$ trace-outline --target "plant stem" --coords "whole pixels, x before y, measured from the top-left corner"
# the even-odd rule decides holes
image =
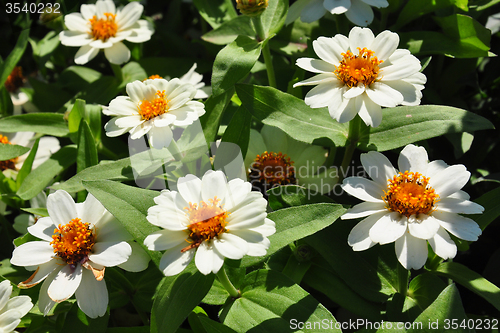
[[[344,155],[340,169],[339,175],[339,179],[338,183],[341,183],[347,173],[347,169],[352,160],[352,156],[356,148],[358,142],[360,138],[360,132],[361,118],[357,114],[349,123],[349,128],[348,132],[347,145],[346,144]]]
[[[216,275],[219,281],[224,287],[231,297],[236,298],[240,297],[241,295],[240,291],[236,289],[230,281],[225,270],[226,269],[223,265]]]
[[[261,18],[260,16],[251,18],[253,23],[256,31],[258,40],[263,41],[262,53],[264,58],[264,62],[266,66],[266,69],[268,77],[269,85],[275,88],[277,87],[276,80],[273,63],[272,62],[272,58],[269,46],[269,41],[265,41],[267,36],[262,25]]]
[[[182,155],[174,139],[172,139],[168,147],[167,148],[168,150],[172,155],[176,161],[180,161],[182,159]]]
[[[399,263],[398,264],[398,292],[404,297],[402,298],[406,298],[407,295],[409,278],[408,270],[405,268]]]
[[[111,67],[115,76],[120,83],[123,81],[123,76],[122,69],[119,65],[113,64],[111,64]]]

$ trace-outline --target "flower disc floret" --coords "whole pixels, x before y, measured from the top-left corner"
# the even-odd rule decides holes
[[[16,164],[18,159],[16,156],[15,158],[7,160],[0,161],[0,171],[3,171],[9,169],[16,170]],[[0,134],[0,143],[5,144],[12,144],[8,139],[7,137]]]
[[[349,50],[341,54],[343,58],[340,62],[340,64],[334,72],[338,79],[344,83],[347,87],[356,87],[359,83],[363,83],[366,87],[376,81],[380,69],[379,66],[383,61],[374,57],[374,51],[369,50],[366,48],[358,48],[359,54],[355,55]]]
[[[140,116],[141,115],[142,119],[147,121],[151,119],[161,115],[168,112],[168,101],[165,97],[165,90],[158,90],[154,96],[158,96],[153,100],[151,101],[144,99],[138,106]]]
[[[271,187],[281,185],[296,184],[295,170],[293,165],[294,163],[287,155],[280,152],[276,153],[271,151],[266,151],[262,154],[257,155],[251,167],[251,171],[249,176],[252,181],[257,180],[262,183],[266,183]]]
[[[81,219],[75,218],[65,225],[59,224],[57,228],[54,229],[54,235],[52,235],[53,241],[50,243],[53,247],[56,254],[68,264],[72,265],[81,264],[86,261],[95,243],[95,237],[93,232],[89,223],[81,222]]]
[[[99,39],[103,41],[107,41],[111,37],[115,37],[118,30],[118,26],[115,21],[116,17],[116,14],[110,13],[104,13],[104,17],[99,20],[95,14],[89,21],[91,28],[91,34],[94,40]]]
[[[406,171],[402,174],[400,171],[398,175],[394,175],[393,179],[388,179],[389,183],[387,189],[384,193],[383,199],[390,211],[397,212],[407,217],[420,214],[428,214],[434,209],[436,204],[439,200],[439,196],[432,187],[429,186],[429,178],[417,173]]]
[[[24,81],[25,81],[24,77],[22,73],[22,67],[18,66],[16,66],[12,71],[7,78],[7,79],[4,84],[8,92],[12,93],[24,85]]]

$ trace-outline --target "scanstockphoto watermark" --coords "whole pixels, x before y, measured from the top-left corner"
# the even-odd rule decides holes
[[[382,321],[378,322],[374,322],[364,319],[351,320],[342,322],[337,322],[332,320],[326,319],[319,321],[300,321],[296,319],[290,319],[290,329],[293,330],[312,329],[319,330],[331,330],[335,329],[342,330],[354,330],[365,329],[400,330],[404,329],[406,330],[411,329],[418,330],[422,330],[423,326],[422,322],[388,322]]]

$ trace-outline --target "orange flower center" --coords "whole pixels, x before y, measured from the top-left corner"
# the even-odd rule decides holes
[[[143,100],[138,106],[139,112],[143,120],[149,120],[153,118],[161,115],[168,112],[168,101],[165,97],[165,91],[160,91],[158,90],[154,96],[158,96],[152,101],[147,100]]]
[[[5,86],[8,92],[13,92],[15,91],[24,85],[24,81],[25,81],[24,77],[22,74],[22,67],[18,66],[16,66],[9,75],[6,81],[5,82]]]
[[[384,193],[383,199],[386,204],[386,208],[391,211],[397,212],[408,217],[412,215],[424,214],[428,214],[434,209],[436,204],[439,200],[439,196],[432,187],[428,186],[429,181],[429,177],[424,177],[419,173],[405,171],[405,172],[394,176],[393,179],[388,179],[389,183],[387,189]]]
[[[250,178],[252,183],[256,181],[263,185],[265,190],[273,187],[279,185],[296,184],[295,171],[293,163],[287,155],[280,152],[278,153],[265,151],[263,154],[257,156],[251,166]]]
[[[164,78],[156,74],[149,76],[148,79],[153,79],[151,80],[158,79],[162,79]]]
[[[362,83],[367,86],[376,81],[379,70],[379,65],[384,61],[376,59],[378,58],[373,56],[374,52],[365,48],[358,48],[359,54],[355,56],[349,49],[346,53],[342,53],[343,58],[334,73],[337,77],[340,80],[349,87],[356,87],[358,83]]]
[[[188,229],[189,235],[186,241],[191,244],[181,250],[181,253],[197,247],[204,241],[208,241],[217,237],[226,231],[225,227],[227,224],[226,219],[230,213],[224,210],[220,204],[219,206],[220,199],[215,198],[209,200],[209,204],[203,201],[202,201],[199,206],[195,203],[189,203],[189,207],[185,207],[186,210],[189,217],[189,222]]]
[[[54,247],[54,252],[68,264],[75,265],[78,263],[83,263],[88,259],[87,257],[95,243],[95,237],[89,223],[81,222],[80,218],[75,218],[65,225],[59,225],[54,231],[53,240],[50,244]]]
[[[91,25],[91,34],[95,40],[101,39],[103,41],[107,41],[111,37],[117,36],[116,35],[118,28],[117,24],[115,22],[116,14],[110,13],[104,13],[105,18],[97,19],[96,14],[89,20]]]
[[[16,170],[15,163],[16,163],[18,158],[17,157],[13,158],[14,159],[0,161],[0,171],[5,171],[3,170],[9,169]],[[5,144],[11,144],[7,137],[0,134],[0,143]]]

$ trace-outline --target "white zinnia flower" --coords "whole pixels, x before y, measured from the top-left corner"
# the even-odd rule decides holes
[[[421,91],[426,80],[425,75],[419,72],[421,68],[420,61],[407,50],[403,49],[397,49],[399,42],[399,36],[395,33],[385,30],[375,38],[371,30],[367,28],[354,27],[349,34],[349,38],[339,34],[332,38],[320,37],[313,42],[313,48],[321,60],[310,58],[299,58],[296,63],[299,67],[318,74],[306,80],[296,83],[294,87],[305,85],[317,85],[306,94],[305,103],[312,108],[328,107],[330,116],[341,123],[348,122],[358,114],[367,125],[376,127],[381,123],[382,117],[381,107],[394,107],[398,105],[419,105],[422,95]]]
[[[398,161],[399,173],[382,153],[372,152],[361,155],[361,162],[365,170],[374,181],[359,177],[350,177],[344,180],[342,188],[348,193],[366,202],[353,206],[341,219],[350,219],[366,217],[353,228],[348,238],[348,242],[355,252],[365,250],[377,244],[395,243],[396,254],[401,264],[407,269],[420,269],[427,261],[427,241],[431,246],[435,253],[443,259],[454,258],[458,249],[448,233],[468,241],[475,241],[481,233],[479,226],[472,220],[457,214],[478,214],[484,211],[483,207],[469,200],[469,195],[460,189],[469,181],[470,174],[463,165],[449,166],[441,160],[429,162],[426,149],[409,144],[401,151]]]
[[[39,142],[39,144],[32,166],[33,170],[49,159],[51,155],[60,149],[59,141],[54,137],[42,137]],[[0,143],[13,144],[28,147],[32,147],[34,143],[33,138],[36,134],[33,132],[18,132],[14,133],[0,133]],[[29,153],[29,152],[8,161],[0,161],[0,170],[8,177],[14,177],[21,168]]]
[[[85,4],[81,5],[81,13],[72,13],[65,16],[64,20],[66,25],[69,30],[62,31],[59,35],[62,44],[68,46],[78,46],[80,47],[75,56],[75,63],[81,65],[85,64],[96,56],[100,49],[104,49],[105,57],[113,64],[122,64],[126,62],[130,59],[130,51],[122,41],[125,40],[134,43],[141,43],[149,40],[154,31],[150,23],[145,20],[139,20],[144,8],[139,2],[131,2],[121,9],[117,10],[113,1],[109,0],[98,0],[95,5],[89,5]]]
[[[356,25],[362,26],[366,26],[373,22],[374,14],[371,7],[384,8],[388,6],[389,4],[387,0],[299,0],[290,6],[286,20],[286,24],[290,24],[300,16],[302,22],[310,23],[322,18],[328,11],[332,14],[345,14],[350,21]]]
[[[172,139],[173,134],[170,126],[186,126],[191,124],[205,113],[204,104],[193,100],[197,90],[190,84],[182,82],[176,78],[169,81],[162,79],[149,79],[143,82],[137,81],[127,84],[126,89],[128,96],[119,96],[111,101],[109,107],[103,109],[103,113],[110,116],[115,116],[105,126],[106,136],[115,137],[130,131],[131,139],[137,139],[148,133],[150,145],[157,149],[168,147]]]
[[[315,192],[327,193],[331,191],[338,179],[336,172],[331,176],[327,169],[323,165],[326,160],[327,150],[322,147],[308,144],[295,140],[278,128],[266,125],[264,125],[260,133],[252,128],[250,135],[250,139],[247,153],[245,159],[245,166],[249,173],[250,182],[259,189],[265,191],[275,186],[292,184],[293,185],[301,185]]]
[[[27,280],[18,285],[22,288],[30,288],[45,279],[40,289],[39,308],[44,315],[48,314],[56,302],[62,302],[75,294],[79,308],[88,316],[94,318],[105,315],[108,303],[108,293],[104,279],[105,267],[118,266],[130,271],[140,271],[146,268],[149,258],[138,244],[126,242],[134,239],[109,212],[89,193],[84,203],[75,203],[70,195],[61,189],[48,196],[47,206],[49,217],[40,218],[35,225],[28,228],[29,233],[43,240],[28,242],[14,249],[11,263],[18,266],[27,266],[36,269],[33,275]]]
[[[178,191],[163,190],[159,196],[154,199],[156,205],[149,208],[147,218],[149,222],[164,229],[147,236],[144,242],[149,249],[158,251],[167,250],[163,255],[160,262],[160,268],[167,277],[180,273],[195,256],[195,263],[199,271],[206,275],[211,272],[216,273],[220,270],[226,257],[232,259],[241,259],[244,255],[257,256],[265,255],[270,243],[267,237],[275,233],[275,223],[267,218],[266,209],[267,202],[260,192],[251,192],[251,184],[240,179],[234,179],[228,182],[224,172],[210,170],[200,179],[192,174],[179,178],[177,185]]]
[[[5,280],[0,283],[0,332],[5,333],[12,332],[18,326],[21,321],[21,318],[25,316],[31,309],[33,305],[29,296],[22,295],[10,298],[13,289],[9,280]]]

